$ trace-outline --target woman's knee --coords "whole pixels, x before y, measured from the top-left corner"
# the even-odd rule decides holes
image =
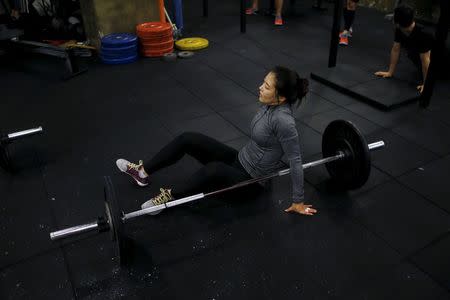
[[[183,132],[175,138],[175,139],[178,143],[183,145],[186,146],[197,143],[199,138],[200,134],[195,132]]]

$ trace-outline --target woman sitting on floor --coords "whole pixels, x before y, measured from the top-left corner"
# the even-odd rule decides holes
[[[317,212],[310,205],[304,204],[304,180],[299,138],[293,113],[293,106],[300,103],[308,91],[308,80],[300,78],[296,72],[284,67],[277,66],[267,74],[259,90],[259,101],[261,105],[251,123],[251,134],[250,141],[239,151],[200,133],[186,132],[180,135],[162,149],[151,159],[143,163],[135,164],[123,159],[118,159],[116,163],[119,169],[132,177],[139,186],[145,186],[149,184],[149,175],[163,168],[174,164],[186,154],[190,155],[204,165],[184,182],[172,185],[169,189],[160,189],[160,194],[142,204],[143,209],[202,192],[211,191],[215,188],[224,188],[252,178],[256,178],[276,172],[286,167],[282,159],[284,153],[289,162],[291,180],[292,184],[292,205],[284,211],[298,213],[306,215],[312,215]],[[263,188],[258,184],[253,184],[241,188],[241,191],[253,193]]]

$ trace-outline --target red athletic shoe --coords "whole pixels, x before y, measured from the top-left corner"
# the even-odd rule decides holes
[[[275,18],[274,25],[278,26],[282,26],[283,24],[283,20],[281,16],[276,16]]]
[[[254,8],[247,8],[245,12],[246,15],[257,15],[258,13],[258,9]]]
[[[347,35],[340,34],[339,45],[348,46],[349,42]]]

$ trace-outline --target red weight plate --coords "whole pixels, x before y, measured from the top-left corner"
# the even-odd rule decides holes
[[[174,46],[173,45],[174,41],[173,40],[169,40],[171,41],[160,43],[143,43],[141,44],[142,48],[146,49],[147,50],[162,50],[167,49]]]
[[[160,35],[165,34],[172,31],[172,27],[169,23],[153,22],[146,22],[148,23],[144,23],[137,25],[136,30],[139,34],[144,34],[144,35],[149,33],[152,34]]]
[[[140,42],[143,43],[156,43],[165,42],[171,40],[173,40],[173,34],[171,33],[169,34],[164,36],[158,37],[139,37]]]
[[[149,57],[159,57],[164,55],[165,54],[172,53],[173,51],[173,47],[171,48],[165,49],[160,51],[156,51],[142,50],[141,51],[142,56]]]

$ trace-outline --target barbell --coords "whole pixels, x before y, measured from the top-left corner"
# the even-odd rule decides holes
[[[10,172],[12,168],[10,152],[8,148],[9,144],[15,140],[24,138],[43,133],[43,128],[41,126],[21,131],[6,134],[0,134],[0,167]]]
[[[370,152],[384,147],[385,143],[381,140],[368,145],[358,128],[351,121],[341,120],[334,120],[326,127],[322,139],[322,146],[323,158],[318,160],[303,164],[303,170],[324,164],[333,180],[343,189],[351,190],[363,186],[369,178],[371,165]],[[193,201],[273,178],[290,174],[290,169],[285,169],[275,173],[241,182],[231,186],[207,193],[200,193],[158,205],[128,213],[124,213],[121,209],[110,177],[104,176],[104,193],[105,215],[92,222],[56,231],[50,233],[51,240],[55,241],[79,235],[87,232],[98,231],[96,233],[109,232],[115,248],[115,258],[122,266],[124,259],[126,242],[124,230],[125,223],[134,218]]]

